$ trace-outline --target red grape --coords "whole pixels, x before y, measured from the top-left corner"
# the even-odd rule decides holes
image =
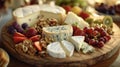
[[[97,46],[98,48],[102,48],[104,46],[104,42],[103,41],[99,41],[101,42],[98,42]]]
[[[90,39],[89,42],[90,45],[95,45],[95,40],[94,39]]]

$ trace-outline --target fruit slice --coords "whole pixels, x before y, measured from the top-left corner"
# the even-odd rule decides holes
[[[24,37],[26,36],[18,32],[15,32],[13,36],[16,37]]]
[[[29,37],[35,36],[37,33],[36,29],[34,28],[28,28],[26,32],[26,36]]]
[[[84,20],[89,17],[89,14],[87,12],[83,12],[83,11],[79,14],[80,18],[81,16]]]
[[[35,43],[33,44],[38,51],[42,51],[42,47],[40,46],[40,42],[39,41],[35,41],[37,42],[33,42]]]
[[[62,6],[66,11],[67,14],[70,10],[71,12],[71,6],[67,5],[68,6]]]
[[[28,28],[28,24],[27,23],[23,23],[22,26],[22,27],[24,30]]]
[[[33,41],[33,42],[37,41],[41,40],[40,39],[39,35],[36,35],[32,37],[29,39]]]
[[[70,10],[76,14],[79,14],[82,10],[79,6],[75,6]]]
[[[112,17],[108,16],[105,16],[103,20],[103,24],[107,26],[108,27],[112,27],[113,26],[113,22]]]
[[[14,41],[16,44],[21,42],[25,40],[26,39],[28,38],[24,37],[13,37]]]

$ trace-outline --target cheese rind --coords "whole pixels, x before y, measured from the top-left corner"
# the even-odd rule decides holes
[[[46,5],[33,5],[19,8],[14,11],[13,10],[13,15],[17,21],[19,25],[23,24],[24,23],[28,23],[29,26],[33,26],[31,25],[36,24],[34,23],[40,19],[37,19],[41,17],[45,19],[50,18],[56,18],[54,19],[59,20],[57,21],[61,23],[61,21],[62,23],[65,17],[66,16],[65,11],[64,9],[58,6],[52,6],[48,5],[44,4]]]
[[[72,26],[70,25],[63,25],[61,26],[57,26],[47,27],[43,27],[43,33],[45,36],[45,37],[49,39],[50,38],[54,41],[59,41],[66,40],[70,37],[72,36],[73,32]]]
[[[82,18],[77,16],[77,15],[72,12],[68,12],[68,13],[66,17],[65,22],[67,24],[75,25],[81,29],[83,29],[85,27],[89,27],[89,24],[82,19]]]
[[[66,56],[65,52],[64,51],[59,42],[53,42],[55,43],[50,43],[47,47],[47,51],[49,55],[55,58],[65,58]]]
[[[75,49],[79,52],[81,48],[85,38],[84,36],[74,36],[70,37],[69,41],[73,43],[75,47]]]
[[[72,56],[74,51],[74,47],[73,44],[65,40],[64,40],[60,42],[62,43],[61,44],[63,49],[68,57],[71,57]]]

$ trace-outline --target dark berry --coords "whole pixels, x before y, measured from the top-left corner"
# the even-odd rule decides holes
[[[104,46],[104,42],[103,41],[99,41],[101,42],[98,42],[97,46],[98,48],[102,48]]]
[[[15,33],[13,32],[16,32],[15,28],[13,26],[9,26],[8,29],[8,33],[13,34]]]
[[[25,31],[26,28],[28,28],[28,24],[26,23],[24,23],[23,22],[22,27]]]

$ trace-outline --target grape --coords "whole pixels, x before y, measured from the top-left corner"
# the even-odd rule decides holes
[[[85,37],[85,42],[89,43],[90,38]]]
[[[26,23],[24,23],[23,22],[22,27],[25,31],[26,28],[28,28],[28,24]]]
[[[105,36],[108,38],[109,41],[111,39],[110,35]]]
[[[12,24],[15,29],[21,26],[16,22],[15,22]]]
[[[98,48],[102,48],[104,46],[104,42],[103,41],[99,41],[101,42],[98,42],[97,46]]]
[[[100,39],[99,37],[99,41],[103,41],[105,43],[106,42],[105,38],[101,37]]]
[[[102,31],[101,33],[100,31],[101,36],[106,36],[107,34],[107,32],[106,31]]]
[[[23,30],[17,22],[14,22],[12,25],[17,31],[18,32],[22,33],[23,35],[24,31]]]
[[[94,31],[93,30],[92,35],[95,36],[99,35],[99,32],[98,31]]]
[[[90,45],[95,45],[95,39],[90,39],[89,42]]]
[[[86,31],[87,34],[90,34],[95,30],[92,28],[88,29]]]
[[[15,28],[13,26],[9,26],[8,29],[8,33],[13,34],[15,33],[13,32],[16,32]]]

